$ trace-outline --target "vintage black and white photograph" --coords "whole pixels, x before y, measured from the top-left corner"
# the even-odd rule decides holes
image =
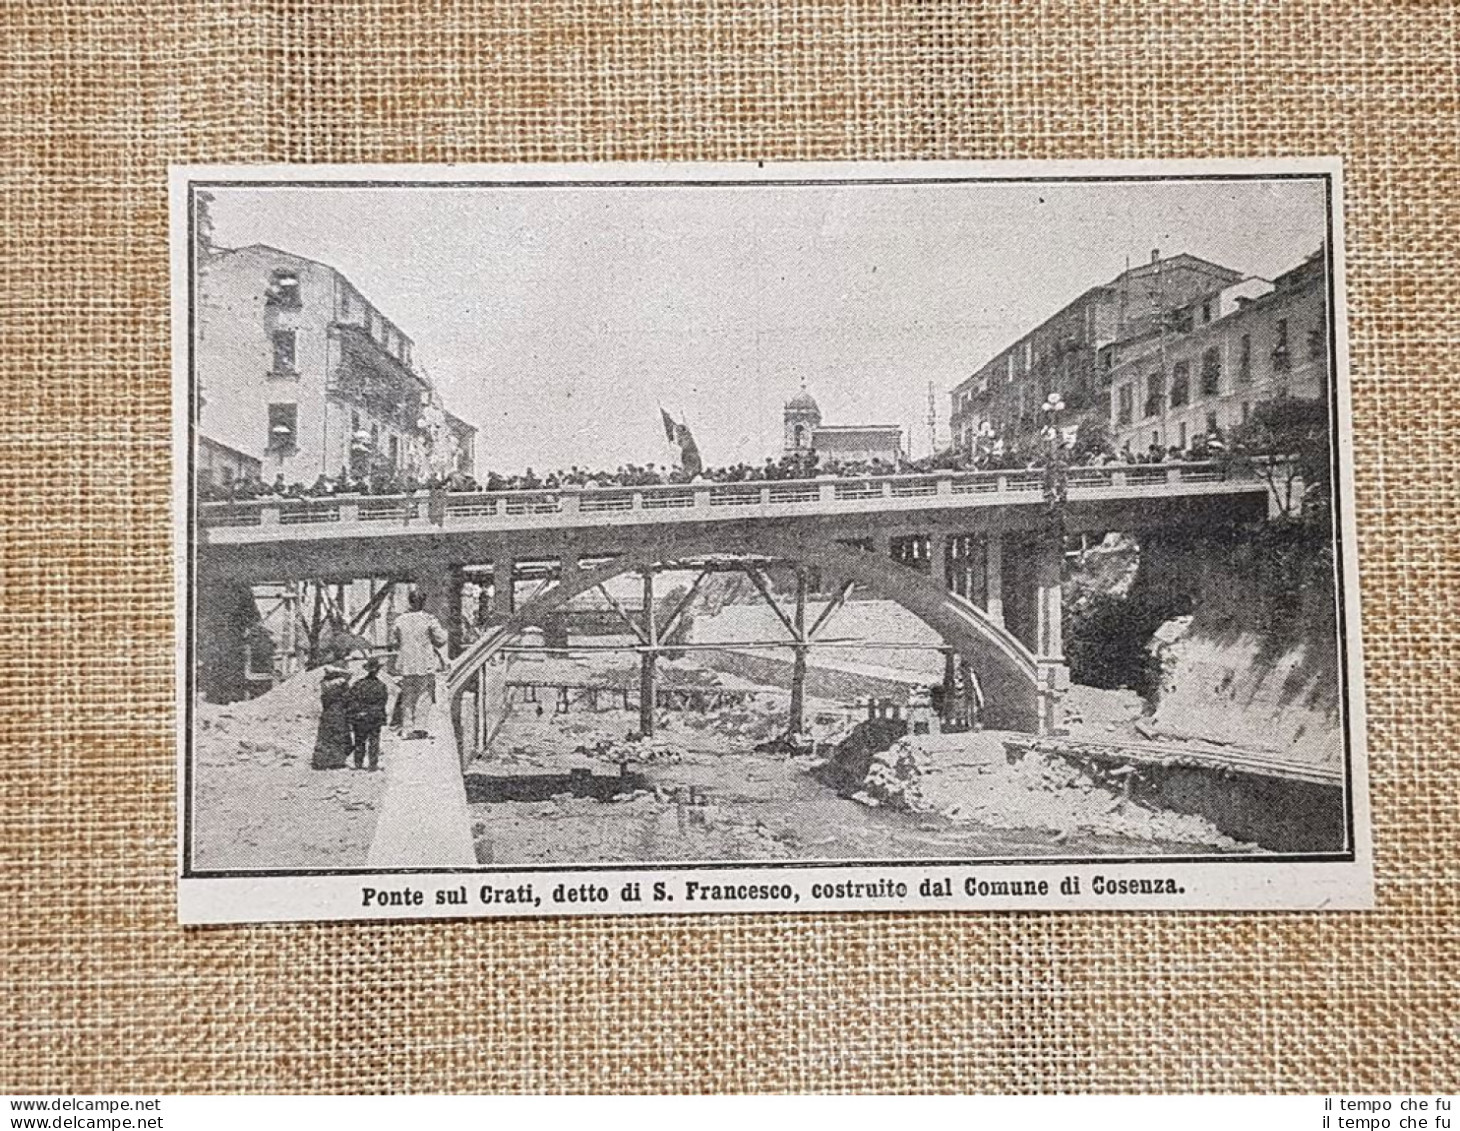
[[[1338,163],[1311,161],[1182,165],[175,169],[173,181],[178,484],[180,905],[187,921],[771,910],[1366,906],[1370,885],[1348,447]]]

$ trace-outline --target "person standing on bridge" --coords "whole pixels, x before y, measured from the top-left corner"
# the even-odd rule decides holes
[[[437,618],[425,610],[425,596],[416,589],[408,597],[409,611],[398,617],[392,630],[392,640],[395,650],[395,672],[400,678],[399,694],[402,707],[402,736],[413,739],[428,738],[429,734],[423,725],[427,708],[423,701],[428,697],[431,704],[435,703],[435,674],[442,665],[440,649],[446,645],[449,637]]]

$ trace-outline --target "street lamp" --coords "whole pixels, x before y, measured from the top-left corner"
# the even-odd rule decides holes
[[[1063,537],[1063,509],[1067,497],[1068,479],[1060,427],[1060,414],[1067,407],[1059,393],[1050,393],[1042,407],[1048,419],[1047,433],[1049,440],[1049,455],[1045,466],[1044,489],[1048,517],[1053,534]]]

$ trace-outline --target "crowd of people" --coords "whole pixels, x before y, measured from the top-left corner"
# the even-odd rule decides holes
[[[1199,436],[1188,448],[1153,446],[1138,454],[1127,447],[1117,453],[1109,444],[1073,444],[1057,449],[1045,441],[1021,446],[988,445],[969,452],[951,449],[926,457],[848,461],[824,458],[814,450],[768,458],[760,465],[745,462],[693,471],[665,465],[622,464],[613,471],[595,471],[577,466],[539,474],[529,467],[523,473],[506,475],[489,470],[482,479],[461,472],[423,478],[407,471],[380,469],[355,475],[343,467],[337,476],[320,475],[313,484],[288,483],[281,473],[271,484],[259,479],[237,479],[227,484],[203,484],[202,501],[243,501],[271,497],[302,499],[350,495],[409,495],[421,492],[486,492],[552,490],[567,487],[583,489],[800,480],[828,477],[849,478],[952,471],[957,472],[1035,470],[1047,467],[1055,450],[1067,466],[1102,466],[1212,460],[1226,454],[1220,436]]]

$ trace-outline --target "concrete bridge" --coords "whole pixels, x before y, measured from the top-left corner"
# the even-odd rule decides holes
[[[1058,699],[1068,684],[1061,635],[1061,551],[1051,520],[1047,472],[1038,469],[736,483],[312,498],[202,504],[197,515],[197,568],[199,589],[293,579],[388,578],[417,584],[452,633],[454,661],[446,683],[452,703],[476,687],[484,667],[528,627],[576,596],[630,571],[644,578],[641,616],[626,619],[642,656],[641,723],[653,728],[654,663],[673,624],[655,624],[654,575],[666,569],[746,570],[779,616],[800,670],[826,621],[854,589],[896,601],[935,628],[948,646],[949,676],[959,667],[977,678],[989,726],[1042,733],[1056,728]],[[1059,510],[1063,531],[1074,535],[1265,517],[1269,508],[1269,486],[1256,472],[1200,463],[1068,468]],[[482,635],[467,645],[460,595],[467,578],[489,580],[495,595]],[[773,597],[763,571],[773,565],[795,570],[795,600],[787,610]],[[812,624],[807,622],[808,598],[818,591],[831,598]],[[538,582],[525,602],[516,593],[522,581]],[[792,683],[792,723],[798,722],[799,699]]]

